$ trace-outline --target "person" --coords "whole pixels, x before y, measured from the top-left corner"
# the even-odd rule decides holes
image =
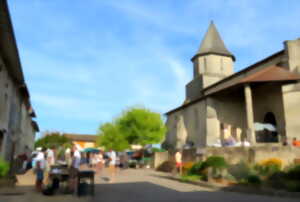
[[[96,166],[97,170],[95,171],[100,172],[101,172],[102,169],[104,164],[104,159],[102,151],[100,150],[98,154],[96,154],[97,161],[97,165]]]
[[[182,155],[180,151],[178,149],[177,152],[175,154],[175,159],[177,171],[181,176],[182,174]]]
[[[109,157],[109,169],[111,177],[110,182],[114,182],[115,178],[116,170],[116,161],[117,159],[116,152],[111,149],[110,150],[110,151],[108,155]]]
[[[77,182],[78,178],[78,174],[80,167],[81,155],[79,150],[77,146],[75,145],[73,145],[72,150],[72,160],[71,162],[70,173],[69,188],[71,192],[74,192],[76,189]]]
[[[35,186],[37,191],[40,192],[42,191],[43,185],[44,176],[45,162],[45,156],[44,152],[47,150],[40,148],[36,149],[38,150],[37,156],[35,158],[35,165],[36,181]]]
[[[298,141],[296,137],[294,137],[292,143],[292,145],[296,147],[300,147],[300,141]]]
[[[51,165],[52,167],[55,163],[55,156],[54,152],[55,148],[53,145],[49,150],[48,148],[47,154],[47,158],[48,172],[51,168]]]
[[[68,147],[65,151],[65,159],[66,163],[68,166],[69,168],[71,166],[72,160],[71,153],[71,149],[69,148]]]

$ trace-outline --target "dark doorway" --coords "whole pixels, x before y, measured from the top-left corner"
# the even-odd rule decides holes
[[[266,113],[266,114],[264,118],[264,123],[266,124],[270,124],[275,127],[276,130],[275,131],[273,130],[264,130],[264,133],[263,142],[278,142],[278,137],[277,126],[276,119],[274,113],[270,112]]]

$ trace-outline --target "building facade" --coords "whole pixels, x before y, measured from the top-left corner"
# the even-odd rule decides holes
[[[0,156],[6,160],[12,162],[15,156],[23,152],[28,149],[32,151],[35,137],[35,134],[38,130],[38,124],[33,120],[35,114],[31,106],[29,93],[25,82],[19,57],[18,51],[8,8],[6,0],[0,0]]]
[[[271,142],[275,143],[290,142],[293,137],[300,139],[300,124],[299,120],[300,114],[300,39],[292,40],[284,42],[284,49],[246,68],[239,72],[234,73],[234,65],[235,57],[226,47],[217,30],[214,24],[211,23],[198,51],[192,59],[194,75],[192,81],[186,85],[186,99],[182,105],[166,113],[168,132],[164,143],[175,148],[181,148],[187,144],[197,148],[200,148],[214,145],[218,143],[223,144],[228,137],[232,137],[238,142],[248,142],[252,145]],[[270,125],[275,127],[270,131],[265,129],[261,130],[257,129],[257,124]]]

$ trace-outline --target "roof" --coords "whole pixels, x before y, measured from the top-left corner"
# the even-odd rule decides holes
[[[81,141],[92,142],[96,142],[96,140],[97,136],[95,135],[89,135],[73,134],[62,134],[66,137],[73,141]]]
[[[281,67],[273,65],[262,69],[261,70],[249,75],[244,77],[239,80],[228,86],[223,86],[225,87],[221,88],[214,92],[208,94],[206,95],[211,95],[230,88],[235,87],[241,86],[248,83],[248,84],[255,83],[263,83],[270,82],[275,83],[277,82],[283,84],[294,83],[298,81],[300,81],[300,74],[294,73],[287,70],[283,67]]]
[[[221,84],[237,76],[245,73],[250,71],[260,65],[266,63],[275,58],[284,54],[284,50],[281,50],[265,58],[264,59],[257,62],[247,67],[242,70],[231,75],[209,86],[202,90],[205,91]]]
[[[0,39],[0,49],[1,55],[8,69],[8,71],[16,82],[21,85],[25,83],[23,74],[19,55],[15,37],[8,7],[7,2],[6,0],[0,0],[0,24],[1,28]]]
[[[196,54],[192,59],[192,61],[195,57],[203,55],[212,54],[217,54],[232,57],[233,60],[235,60],[235,58],[233,54],[227,49],[216,27],[213,22],[211,22],[203,40],[202,41],[199,49]]]
[[[289,82],[296,81],[300,80],[300,75],[289,71],[283,68],[284,67],[274,66],[270,66],[252,74],[244,78],[239,82],[244,83],[263,82],[275,82],[282,81]]]

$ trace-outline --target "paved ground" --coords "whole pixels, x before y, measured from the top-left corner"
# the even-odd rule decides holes
[[[216,191],[193,185],[182,183],[168,179],[166,174],[156,172],[149,170],[128,170],[119,172],[114,183],[107,182],[107,173],[104,172],[96,177],[96,193],[94,198],[84,197],[86,198],[80,198],[70,195],[59,195],[47,197],[33,191],[33,181],[34,179],[31,173],[27,173],[26,175],[19,177],[20,181],[19,185],[14,189],[0,190],[0,202],[46,202],[50,201],[65,202],[81,202],[85,201],[90,202],[148,202],[158,202],[162,201],[166,202],[170,201],[171,202],[184,201],[189,202],[198,201],[213,202],[217,201],[248,202],[278,202],[282,201],[287,202],[300,201],[295,199],[281,198],[245,194],[228,192]]]

